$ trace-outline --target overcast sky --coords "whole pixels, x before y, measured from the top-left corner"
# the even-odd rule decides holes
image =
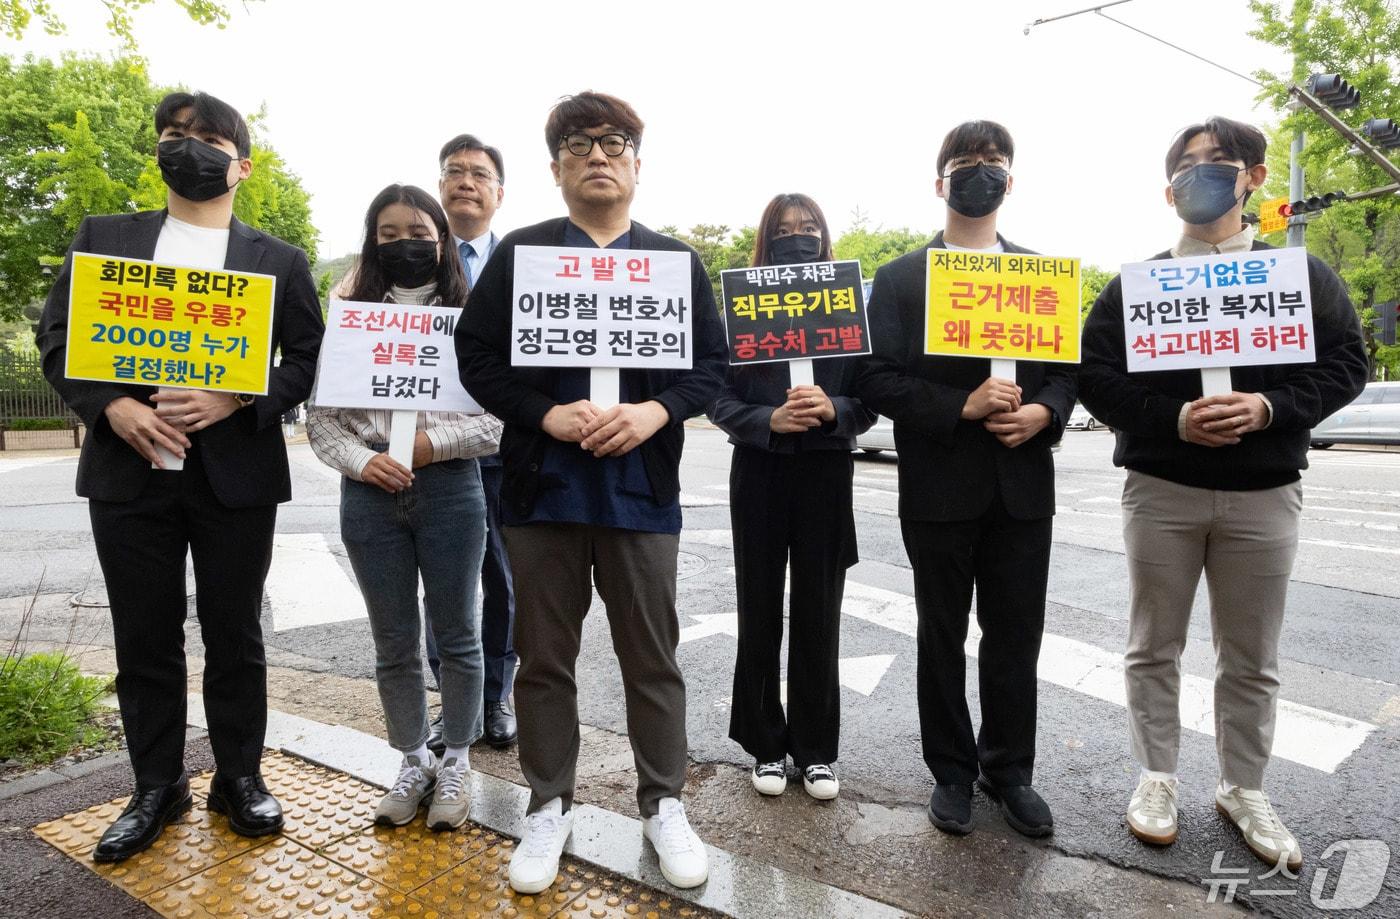
[[[1015,188],[1001,211],[1001,231],[1019,244],[1111,268],[1161,251],[1176,239],[1181,225],[1163,199],[1162,157],[1175,129],[1215,113],[1261,124],[1277,122],[1252,85],[1091,14],[1023,30],[1028,22],[1082,8],[1086,0],[1011,0],[950,5],[909,2],[730,2],[493,3],[272,0],[233,8],[228,30],[197,26],[169,0],[158,0],[135,17],[154,81],[210,91],[246,112],[267,107],[266,136],[309,190],[323,258],[357,249],[364,210],[377,190],[394,181],[436,189],[436,153],[445,139],[465,130],[502,149],[506,162],[505,201],[494,226],[498,233],[563,213],[542,134],[547,111],[560,95],[591,88],[627,98],[646,122],[634,218],[649,225],[753,224],[773,193],[798,190],[816,197],[839,236],[858,207],[874,226],[937,230],[945,212],[932,190],[936,150],[948,128],[971,117],[1002,121],[1016,138]],[[1105,12],[1239,71],[1288,69],[1284,53],[1247,37],[1254,21],[1244,0],[1136,0]],[[22,43],[0,38],[0,53],[114,51],[100,0],[51,0],[70,30],[54,39],[34,28]]]

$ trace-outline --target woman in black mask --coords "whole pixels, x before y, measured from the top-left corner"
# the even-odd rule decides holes
[[[446,412],[418,412],[411,470],[388,456],[390,411],[316,407],[313,396],[307,423],[310,443],[320,460],[342,472],[341,536],[366,603],[376,651],[376,673],[390,744],[404,755],[399,774],[378,806],[376,822],[401,826],[413,820],[422,801],[431,797],[427,823],[435,831],[458,827],[466,820],[470,782],[467,747],[482,734],[483,663],[475,597],[485,542],[485,503],[476,457],[496,451],[501,425],[493,416]],[[348,301],[463,307],[467,296],[466,277],[453,249],[447,219],[436,199],[415,186],[390,185],[373,200],[366,215],[364,244],[351,281],[342,288]],[[420,574],[424,590],[424,609],[435,634],[440,664],[445,750],[440,763],[426,747],[429,732],[421,657],[422,639],[418,592]]]
[[[739,634],[729,735],[756,759],[750,780],[763,795],[781,795],[787,784],[787,758],[790,754],[809,795],[822,800],[835,798],[840,788],[833,766],[838,754],[840,699],[838,661],[840,611],[846,569],[857,560],[852,493],[854,439],[875,420],[850,393],[856,368],[852,357],[814,360],[814,385],[792,386],[787,362],[730,366],[723,391],[708,413],[734,444],[730,481],[730,501],[737,585]],[[754,267],[830,261],[833,257],[829,227],[817,203],[803,194],[781,194],[768,204],[758,225]],[[781,699],[779,679],[785,581],[791,558],[791,595],[786,712]]]

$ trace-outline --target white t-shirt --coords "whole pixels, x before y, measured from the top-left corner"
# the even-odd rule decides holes
[[[167,215],[160,232],[152,261],[163,264],[206,269],[223,269],[225,265],[230,231],[228,227],[217,229],[196,226]]]
[[[1005,251],[1004,246],[999,238],[992,247],[981,248],[963,247],[944,240],[944,248],[951,251],[963,251],[985,253],[1000,253]]]

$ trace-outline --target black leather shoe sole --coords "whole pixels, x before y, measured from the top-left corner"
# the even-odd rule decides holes
[[[489,746],[498,750],[506,749],[516,744],[518,736],[518,734],[513,734],[506,737],[494,737],[488,734],[483,736],[483,741]]]
[[[1047,837],[1053,833],[1053,824],[1047,825],[1036,825],[1028,824],[1017,818],[1003,799],[994,785],[979,776],[977,784],[990,799],[997,803],[1002,814],[1008,825],[1023,835],[1033,838]]]
[[[92,860],[97,863],[112,863],[122,861],[149,848],[159,838],[165,827],[193,808],[193,798],[188,793],[183,799],[178,801],[163,813],[153,824],[154,829],[147,838],[142,839],[127,847],[115,850],[110,848],[103,850],[100,841],[91,854]]]
[[[227,816],[230,828],[239,835],[247,837],[258,837],[281,832],[284,823],[280,818],[274,823],[258,825],[250,825],[241,823],[235,816],[222,795],[215,792],[211,789],[207,798],[207,807],[209,811]]]

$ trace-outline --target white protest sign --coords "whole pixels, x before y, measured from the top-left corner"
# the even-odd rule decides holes
[[[399,411],[451,411],[480,414],[483,410],[461,386],[452,335],[463,311],[459,308],[332,300],[320,356],[320,375],[315,400],[320,406]]]
[[[1122,267],[1123,322],[1128,372],[1139,372],[1312,362],[1316,356],[1306,252],[1298,247],[1131,263]],[[1208,388],[1217,389],[1223,384],[1215,379]]]
[[[600,368],[690,369],[692,365],[691,319],[691,257],[689,252],[558,247],[518,246],[514,251],[514,281],[512,311],[512,365]]]

